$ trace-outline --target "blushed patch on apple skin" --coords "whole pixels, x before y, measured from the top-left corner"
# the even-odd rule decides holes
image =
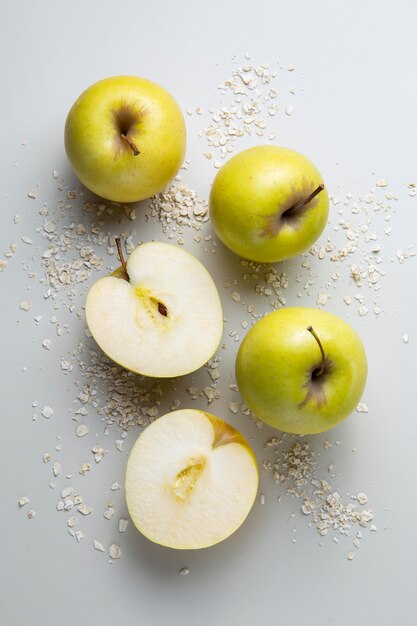
[[[122,100],[119,107],[112,109],[112,113],[116,130],[115,145],[116,153],[119,154],[125,151],[131,151],[130,147],[122,137],[126,137],[131,138],[132,133],[131,131],[140,124],[147,113],[145,107],[137,108],[135,105]]]
[[[301,203],[318,187],[313,181],[309,182],[304,180],[302,187],[296,189],[293,184],[291,192],[287,197],[285,203],[281,204],[275,212],[265,218],[265,226],[262,235],[271,238],[277,236],[281,229],[287,225],[291,227],[295,230],[298,230],[300,223],[300,219],[305,212],[313,208],[317,204],[319,197],[314,197],[311,201],[306,204],[298,206]]]
[[[310,401],[315,401],[318,409],[319,408],[327,403],[327,398],[324,390],[323,385],[331,371],[334,363],[327,357],[325,357],[323,373],[318,376],[314,376],[314,372],[320,370],[321,364],[315,365],[311,370],[307,377],[307,382],[302,386],[308,390],[303,401],[298,404],[298,408],[301,409]]]

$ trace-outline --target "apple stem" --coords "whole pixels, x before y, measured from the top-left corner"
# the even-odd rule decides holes
[[[121,133],[121,136],[124,141],[126,141],[126,142],[132,150],[134,156],[138,156],[140,153],[139,149],[137,147],[133,141],[124,133]]]
[[[127,267],[126,260],[125,260],[122,248],[121,240],[120,238],[116,238],[115,240],[118,252],[119,259],[124,270],[127,275]]]
[[[307,328],[307,329],[312,335],[315,339],[320,349],[322,360],[321,364],[318,370],[313,373],[317,377],[322,375],[324,371],[325,367],[325,355],[323,347],[321,342],[318,336],[315,331],[311,325],[310,324]]]
[[[304,206],[313,200],[324,188],[324,184],[322,183],[311,193],[310,193],[308,197],[303,200],[303,201],[299,202],[291,208],[292,211]]]

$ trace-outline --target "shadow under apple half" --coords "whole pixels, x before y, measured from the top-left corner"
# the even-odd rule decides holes
[[[100,279],[90,287],[86,302],[86,320],[93,337],[105,353],[113,360],[127,369],[143,375],[160,378],[181,376],[193,372],[205,364],[213,355],[219,346],[223,329],[223,313],[218,291],[208,271],[194,256],[173,245],[157,242],[148,242],[137,247],[125,261],[119,239],[117,243],[122,266],[112,274]]]

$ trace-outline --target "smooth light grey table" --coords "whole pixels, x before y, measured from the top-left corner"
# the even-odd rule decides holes
[[[5,0],[0,11],[0,48],[2,83],[0,99],[1,147],[1,201],[0,258],[13,241],[18,249],[0,275],[2,338],[1,382],[2,404],[0,464],[2,469],[0,622],[6,626],[40,626],[44,624],[124,624],[248,626],[254,624],[366,626],[410,626],[415,623],[416,477],[416,264],[413,256],[400,263],[396,250],[411,251],[416,239],[417,197],[411,197],[409,184],[416,181],[417,146],[415,132],[417,104],[415,31],[417,8],[412,1],[352,3],[343,1],[254,2],[136,2],[132,0],[55,3],[48,0],[18,3]],[[84,322],[61,307],[54,313],[68,328],[59,339],[51,334],[52,302],[44,299],[40,258],[47,246],[36,231],[42,223],[38,208],[54,206],[61,194],[51,172],[57,170],[66,187],[80,189],[67,164],[63,146],[63,126],[68,109],[80,92],[98,78],[121,73],[143,75],[165,85],[193,115],[187,118],[189,167],[182,180],[206,198],[215,169],[201,154],[207,150],[206,139],[198,134],[208,123],[207,109],[222,102],[217,87],[244,58],[245,51],[251,53],[251,62],[281,66],[277,81],[281,111],[271,122],[279,144],[291,146],[309,155],[320,168],[333,195],[366,195],[378,179],[388,179],[388,190],[399,196],[390,218],[391,236],[379,237],[384,275],[377,297],[381,314],[373,314],[373,297],[366,284],[356,290],[344,267],[341,282],[331,287],[331,261],[310,258],[317,281],[299,303],[296,284],[287,292],[287,304],[315,304],[316,293],[324,288],[332,295],[325,308],[346,317],[363,337],[369,357],[369,377],[364,399],[370,412],[357,413],[326,437],[335,444],[327,451],[322,446],[326,436],[310,440],[320,450],[322,467],[334,464],[332,486],[344,495],[365,491],[379,532],[363,531],[362,545],[351,562],[346,559],[354,535],[335,544],[330,535],[322,538],[299,511],[301,502],[274,484],[269,473],[261,473],[260,493],[265,495],[264,505],[258,500],[247,522],[231,539],[211,549],[195,553],[175,552],[150,544],[130,526],[123,536],[117,532],[117,518],[126,516],[122,490],[111,492],[110,484],[122,481],[127,454],[140,429],[128,432],[123,454],[113,450],[118,428],[105,435],[103,424],[91,409],[85,419],[91,432],[83,440],[74,436],[74,371],[64,377],[60,364],[84,337]],[[216,256],[191,243],[188,247],[206,263],[217,279],[228,318],[221,368],[224,397],[211,405],[211,410],[237,425],[252,442],[260,463],[267,455],[263,444],[274,432],[228,410],[228,385],[233,383],[233,361],[237,345],[226,333],[240,324],[242,313],[222,286],[225,279],[243,274],[239,261],[219,245]],[[79,487],[95,511],[78,522],[85,536],[79,543],[67,533],[66,514],[55,510],[60,491],[69,484]],[[145,221],[146,208],[139,209],[135,224],[115,219],[107,226],[116,233],[134,226],[138,239],[164,238],[160,225]],[[81,462],[90,459],[92,445],[104,442],[112,452],[84,478],[76,473]],[[364,318],[341,300],[344,294],[363,293],[370,311]],[[122,547],[122,558],[110,565],[108,555],[92,549],[95,537],[107,548],[113,541]],[[55,479],[41,456],[48,451],[63,464],[62,474]],[[166,409],[174,397],[191,404],[180,380],[175,391],[167,385]],[[341,203],[333,205],[328,234],[336,232]],[[110,497],[115,501],[116,514],[109,522],[101,516]],[[87,286],[75,286],[77,306],[81,306]],[[285,265],[285,272],[294,279],[300,260]],[[55,411],[48,421],[39,414],[45,404]],[[20,510],[16,500],[25,494],[31,502]],[[81,199],[73,202],[73,209],[83,220]],[[52,350],[42,349],[42,339],[52,336]],[[34,302],[30,312],[18,308],[26,299]],[[287,116],[281,107],[294,102],[294,114]],[[262,141],[253,136],[237,148]],[[22,234],[34,239],[32,246],[21,241]],[[37,189],[36,201],[26,196],[30,189]],[[33,520],[26,517],[30,507],[37,513]],[[187,577],[178,573],[182,567],[190,568]],[[204,116],[195,115],[196,106],[203,107]],[[293,101],[287,88],[297,86]],[[290,77],[286,68],[292,64],[296,69]],[[29,279],[28,266],[38,275]]]

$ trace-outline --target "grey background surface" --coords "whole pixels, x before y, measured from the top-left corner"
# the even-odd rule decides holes
[[[412,1],[351,3],[327,1],[265,2],[145,2],[141,1],[42,2],[2,2],[0,25],[1,91],[0,98],[1,152],[0,182],[1,208],[0,253],[16,240],[19,248],[0,277],[2,418],[0,462],[2,469],[0,622],[6,626],[30,626],[102,623],[243,626],[255,624],[374,626],[411,625],[415,623],[415,566],[417,507],[415,492],[417,423],[415,411],[416,333],[416,266],[413,257],[399,265],[395,252],[416,242],[416,197],[410,199],[406,185],[417,178],[415,47],[417,8]],[[234,68],[233,54],[242,61],[245,50],[251,53],[253,62],[295,64],[297,90],[294,115],[276,118],[277,141],[306,153],[317,163],[332,191],[366,193],[377,178],[386,178],[400,197],[391,221],[392,235],[384,243],[384,286],[378,297],[383,314],[361,317],[342,303],[343,289],[338,287],[327,308],[348,318],[364,339],[369,358],[369,377],[364,399],[370,413],[355,414],[327,437],[342,442],[324,454],[323,464],[334,463],[340,493],[367,492],[379,532],[367,534],[352,563],[345,558],[351,543],[320,537],[299,512],[300,502],[280,491],[268,475],[261,475],[260,492],[267,496],[264,506],[258,501],[244,526],[229,540],[209,550],[194,553],[169,551],[148,542],[130,526],[125,536],[117,536],[117,517],[126,514],[122,491],[112,493],[108,488],[116,480],[122,484],[126,455],[109,454],[82,485],[84,496],[94,502],[96,513],[81,521],[85,538],[79,545],[68,535],[64,518],[54,509],[67,472],[76,470],[96,441],[102,441],[104,426],[92,412],[87,417],[91,435],[87,441],[76,439],[70,415],[74,397],[72,374],[64,378],[59,364],[84,335],[84,323],[62,309],[56,313],[70,328],[47,353],[40,344],[50,333],[51,304],[42,298],[40,256],[46,244],[34,236],[41,223],[38,211],[44,201],[51,207],[60,196],[51,171],[58,170],[68,188],[78,187],[67,163],[61,138],[67,110],[81,91],[97,79],[114,74],[138,74],[160,82],[174,94],[184,110],[218,105],[217,86]],[[206,198],[215,169],[201,156],[206,146],[198,134],[206,122],[195,115],[187,118],[190,167],[183,179]],[[260,462],[271,429],[258,429],[249,419],[229,414],[225,397],[210,408],[238,426],[252,442]],[[227,276],[239,275],[239,261],[221,248],[212,258],[190,244],[189,248],[207,264],[221,286]],[[56,447],[59,435],[64,469],[55,490],[48,488],[52,469],[41,461],[43,453]],[[92,549],[92,538],[122,545],[123,557],[114,563]],[[221,362],[225,389],[233,380],[233,360],[237,345],[230,342]],[[137,238],[163,238],[159,225],[148,224],[138,209]],[[55,408],[53,418],[32,420],[32,401]],[[27,495],[37,515],[30,521],[16,503],[20,496]],[[117,514],[109,523],[101,517],[110,496],[115,498]],[[226,313],[240,323],[241,314],[222,290]],[[31,298],[35,304],[30,312],[20,311],[19,302]],[[40,275],[31,282],[24,265],[30,264]],[[320,287],[321,273],[335,269],[319,265],[315,290]],[[35,239],[30,248],[19,240],[23,233]],[[38,184],[38,199],[33,202],[26,193]],[[137,435],[138,430],[128,433],[126,453]],[[289,292],[286,304],[298,304],[295,293]],[[77,291],[78,302],[82,304],[86,286]],[[184,565],[191,570],[187,577],[177,573]],[[185,399],[182,384],[173,396]],[[123,227],[116,222],[108,227],[118,233]],[[334,206],[330,229],[338,220]],[[74,202],[82,220],[82,202]],[[409,344],[402,343],[403,333],[409,333]],[[43,321],[36,326],[34,316],[43,315]]]

